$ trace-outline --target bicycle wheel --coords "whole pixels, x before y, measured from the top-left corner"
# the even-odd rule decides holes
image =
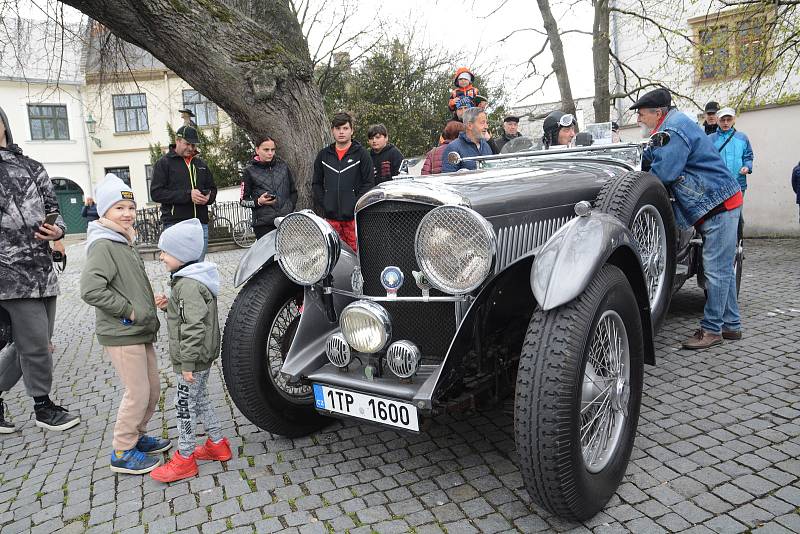
[[[238,246],[242,248],[249,248],[255,243],[256,239],[255,233],[250,222],[244,220],[237,223],[233,228],[233,239]]]
[[[209,241],[220,241],[230,239],[232,236],[232,232],[233,226],[230,220],[224,217],[214,217],[209,223]]]

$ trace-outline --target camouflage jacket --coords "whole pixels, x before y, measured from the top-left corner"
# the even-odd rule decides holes
[[[0,147],[0,300],[23,298],[39,298],[59,295],[58,280],[53,267],[49,242],[36,239],[34,235],[44,220],[47,213],[58,212],[59,208],[53,186],[47,173],[40,163],[25,156],[15,144],[8,147]],[[59,217],[56,224],[65,230],[63,219]]]

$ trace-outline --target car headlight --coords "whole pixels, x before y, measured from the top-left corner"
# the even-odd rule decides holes
[[[391,323],[389,315],[385,308],[373,302],[363,300],[352,303],[345,307],[340,316],[340,328],[348,344],[357,351],[364,353],[374,353],[383,349],[391,338]]]
[[[449,205],[436,208],[425,215],[416,232],[415,251],[418,264],[429,280],[432,286],[446,293],[455,294],[466,294],[477,288],[488,276],[493,266],[496,249],[496,238],[491,224],[474,210],[460,206]]]
[[[341,247],[338,235],[328,222],[307,210],[288,215],[282,220],[277,232],[276,245],[279,265],[285,274],[293,281],[301,285],[311,285],[318,282],[330,274],[339,258]]]

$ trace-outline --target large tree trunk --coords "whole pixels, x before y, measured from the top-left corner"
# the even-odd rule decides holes
[[[316,152],[327,140],[327,127],[322,98],[313,81],[313,69],[307,45],[300,26],[285,0],[61,0],[111,29],[115,35],[146,50],[229,114],[234,122],[254,137],[267,134],[276,139],[280,157],[287,161],[295,176],[302,206],[309,206],[312,163]]]
[[[610,13],[608,0],[595,0],[594,5],[593,40],[593,55],[595,95],[593,103],[595,114],[594,122],[608,122],[610,117],[609,70],[609,55],[610,51],[609,24]]]
[[[552,68],[556,77],[561,97],[563,111],[575,115],[576,111],[567,70],[563,47],[557,22],[554,17],[550,8],[549,0],[536,0],[542,17],[544,26],[547,33],[553,58]]]

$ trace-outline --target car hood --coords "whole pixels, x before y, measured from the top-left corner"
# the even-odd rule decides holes
[[[628,172],[623,167],[587,162],[542,162],[523,167],[497,168],[418,177],[403,178],[384,183],[373,189],[358,201],[357,211],[382,200],[395,200],[424,203],[433,205],[458,204],[470,207],[486,218],[573,204],[581,200],[594,199],[604,183],[618,174]]]

